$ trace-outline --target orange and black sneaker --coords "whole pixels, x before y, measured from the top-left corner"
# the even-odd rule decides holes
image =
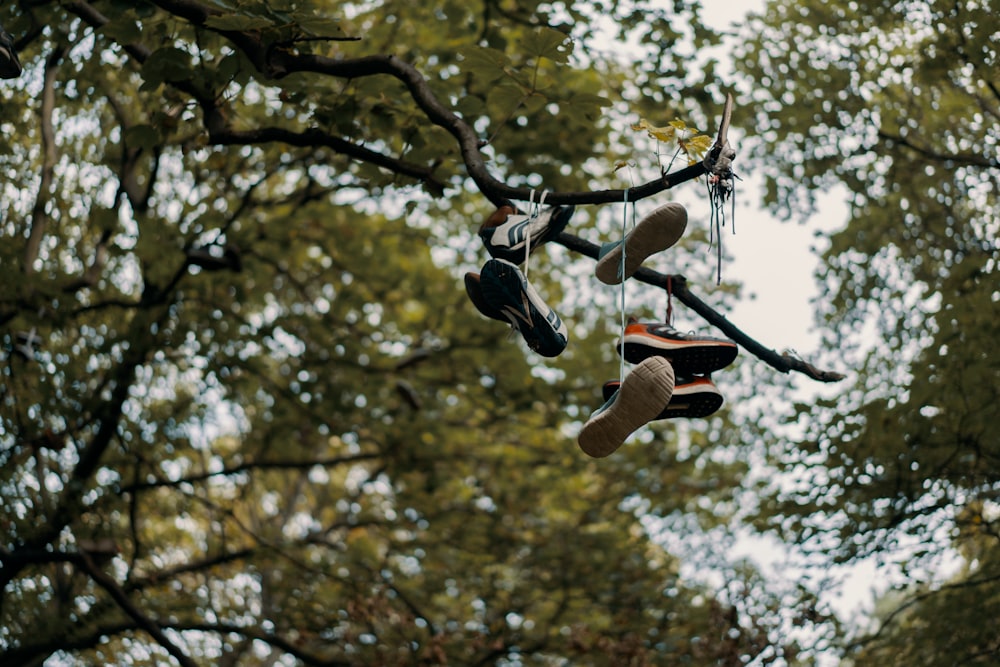
[[[720,391],[711,379],[707,377],[696,377],[688,378],[678,377],[669,403],[655,419],[660,420],[672,418],[703,418],[709,416],[719,410],[724,403],[724,399]],[[602,390],[605,401],[610,400],[619,389],[621,383],[617,379],[604,383]]]
[[[670,361],[678,375],[688,377],[694,375],[707,375],[732,363],[738,354],[738,347],[733,340],[681,333],[666,323],[643,323],[632,321],[625,328],[624,338],[617,345],[618,352],[630,363],[639,363],[652,356],[662,356]]]

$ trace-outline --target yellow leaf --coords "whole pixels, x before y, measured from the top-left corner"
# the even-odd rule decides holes
[[[641,119],[640,122],[631,126],[635,130],[645,130],[652,137],[662,142],[669,142],[673,141],[675,134],[675,128],[669,126],[663,127],[659,127],[652,125],[645,119]]]
[[[712,142],[712,138],[706,135],[697,135],[683,142],[682,145],[684,149],[688,154],[696,156],[703,156],[711,146]]]

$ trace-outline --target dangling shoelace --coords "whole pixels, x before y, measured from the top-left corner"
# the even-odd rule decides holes
[[[708,180],[708,190],[710,202],[710,243],[716,243],[717,264],[717,284],[721,284],[721,268],[723,255],[722,242],[722,230],[726,222],[725,204],[727,199],[731,201],[731,225],[732,233],[735,234],[735,181],[739,178],[731,169],[727,168],[718,172],[710,174]]]
[[[625,238],[627,234],[628,219],[629,192],[627,188],[624,191],[624,200],[622,226],[621,256],[619,272],[623,279],[621,280],[620,299],[621,308],[620,337],[621,344],[624,345],[624,341],[626,325],[626,295],[624,274],[625,276],[626,247]],[[623,384],[625,377],[625,370],[624,347],[620,355],[620,375],[619,382]],[[635,204],[632,204],[632,227],[635,228],[636,220]]]
[[[532,188],[529,195],[529,210],[527,220],[525,245],[524,275],[526,282],[528,277],[529,262],[529,258],[531,247],[531,237],[530,222],[536,219],[540,214],[548,193],[547,189],[543,190],[538,203],[534,204],[534,198],[535,190]]]
[[[672,325],[672,316],[673,312],[672,297],[672,275],[667,275],[667,303],[665,317],[665,323],[668,325]]]

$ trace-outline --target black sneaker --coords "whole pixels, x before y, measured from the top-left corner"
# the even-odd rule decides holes
[[[548,307],[537,292],[528,282],[515,264],[501,259],[490,259],[482,268],[479,281],[483,302],[489,311],[501,313],[506,321],[521,334],[530,348],[542,356],[557,357],[565,348],[568,340],[567,328],[555,311]]]
[[[13,79],[19,77],[22,72],[22,67],[18,59],[12,37],[0,26],[0,78],[9,79]]]
[[[480,274],[469,272],[464,275],[465,289],[470,300],[479,312],[486,317],[505,322],[509,321],[502,312],[493,308],[487,303],[482,294]]]
[[[556,206],[546,208],[533,217],[517,212],[510,206],[504,206],[497,210],[480,228],[478,233],[491,257],[505,260],[517,264],[523,263],[530,251],[556,237],[566,226],[575,209],[575,206]]]
[[[695,375],[707,375],[732,363],[738,354],[738,348],[733,340],[681,333],[665,323],[641,323],[633,321],[626,326],[623,344],[619,342],[617,349],[629,363],[638,363],[651,356],[664,356],[670,361],[678,375],[688,377]]]
[[[724,398],[712,380],[706,377],[698,377],[688,378],[678,377],[669,403],[655,419],[659,420],[673,418],[704,418],[714,413],[721,408],[724,402]],[[603,396],[606,401],[610,400],[618,390],[621,383],[617,379],[605,383],[602,388]]]

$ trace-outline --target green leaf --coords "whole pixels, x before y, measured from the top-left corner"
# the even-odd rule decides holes
[[[225,81],[233,79],[236,75],[240,68],[241,62],[241,57],[237,54],[229,54],[220,60],[216,68],[216,73],[220,79]]]
[[[462,61],[462,70],[473,75],[482,83],[491,83],[504,76],[506,67],[510,66],[510,61],[504,53],[493,48],[473,46],[459,51]]]
[[[536,92],[528,96],[524,101],[525,112],[530,115],[533,115],[541,110],[549,101],[548,97]]]
[[[572,51],[573,42],[567,35],[554,29],[545,27],[538,30],[525,37],[520,43],[525,54],[537,58],[546,58],[558,63],[566,63]]]
[[[293,18],[297,23],[298,27],[307,35],[314,36],[342,36],[345,32],[340,22],[336,19],[315,16],[302,13],[294,13]]]
[[[482,115],[486,112],[486,107],[484,101],[480,97],[473,95],[466,95],[458,100],[455,106],[455,111],[467,118],[473,118]]]
[[[142,74],[147,84],[154,87],[160,83],[171,81],[185,80],[191,76],[191,56],[183,50],[173,47],[163,47],[153,52],[147,59],[143,65]]]
[[[136,20],[132,17],[128,15],[122,15],[102,26],[99,30],[100,33],[121,44],[129,44],[138,41],[142,35],[141,30]]]
[[[148,149],[152,148],[159,144],[161,140],[159,133],[156,128],[148,124],[143,124],[130,127],[124,133],[124,140],[126,145],[133,148]]]
[[[612,107],[612,103],[608,98],[595,94],[581,93],[573,95],[569,100],[570,105],[587,106],[594,106],[602,108]]]
[[[487,106],[491,111],[495,117],[504,118],[512,114],[525,101],[525,91],[519,86],[512,83],[506,83],[493,87],[487,97]]]

